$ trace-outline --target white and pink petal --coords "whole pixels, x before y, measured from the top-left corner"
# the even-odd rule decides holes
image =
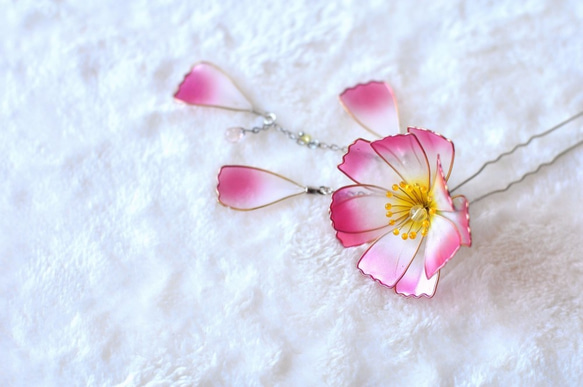
[[[253,111],[253,105],[249,100],[241,91],[228,75],[215,65],[207,62],[200,62],[194,66],[190,72],[185,77],[174,96],[175,98],[188,104],[215,107],[241,111]]]
[[[469,204],[467,200],[464,196],[459,195],[452,198],[454,210],[450,212],[445,212],[439,213],[443,216],[450,220],[455,226],[459,233],[461,237],[461,244],[470,247],[471,245],[471,234],[469,214]]]
[[[453,165],[455,151],[454,148],[454,144],[448,139],[441,135],[429,130],[412,127],[408,127],[407,131],[412,134],[418,139],[426,154],[430,167],[436,166],[437,158],[440,158],[446,182],[449,178]],[[435,173],[430,177],[434,178]]]
[[[330,216],[334,230],[344,233],[361,233],[378,230],[388,225],[388,219],[386,215],[385,205],[387,202],[385,191],[377,187],[361,185],[354,185],[352,186],[345,186],[334,192],[330,208]]]
[[[455,225],[448,219],[440,215],[434,215],[431,220],[430,228],[426,239],[424,259],[425,263],[425,270],[427,278],[434,276],[455,254],[459,249],[461,245],[461,237]]]
[[[384,82],[372,81],[365,84],[360,84],[345,90],[339,97],[341,103],[349,114],[363,127],[378,137],[382,137],[390,134],[399,133],[399,123],[397,106],[394,94],[389,85]]]
[[[390,187],[395,183],[399,183],[401,179],[399,175],[387,164],[371,146],[370,141],[359,139],[348,147],[348,152],[344,155],[342,163],[337,167],[352,180],[358,184],[364,184],[375,185],[381,187]]]
[[[389,233],[376,241],[363,255],[358,263],[358,267],[364,274],[369,276],[388,287],[393,287],[403,276],[416,255],[422,242],[422,238],[404,240],[399,236]]]
[[[218,201],[222,204],[233,209],[240,210],[251,210],[263,207],[306,192],[306,188],[286,178],[266,170],[245,166],[230,165],[221,167],[218,176],[218,183],[217,187]]]
[[[431,278],[427,277],[424,265],[423,254],[418,254],[410,265],[405,273],[397,283],[395,287],[395,291],[400,294],[407,296],[419,297],[423,296],[432,297],[435,292],[439,278],[439,272],[435,273]]]
[[[336,235],[339,240],[344,247],[352,247],[361,245],[367,243],[373,242],[388,232],[393,228],[387,224],[386,226],[371,231],[355,232],[350,233],[346,232],[337,231]]]
[[[439,156],[436,162],[436,176],[432,187],[429,194],[433,197],[433,201],[438,211],[453,211],[453,205],[451,197],[449,192],[447,188],[446,182],[441,166]]]
[[[418,184],[429,187],[430,175],[430,170],[427,159],[423,149],[415,136],[410,134],[402,134],[400,135],[390,136],[383,139],[372,142],[371,146],[378,155],[389,164],[394,171],[400,176],[403,181],[410,184]]]

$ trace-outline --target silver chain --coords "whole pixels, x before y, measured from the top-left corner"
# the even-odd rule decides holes
[[[242,133],[251,133],[255,134],[272,129],[273,129],[282,133],[299,145],[306,146],[311,149],[320,149],[338,151],[346,153],[349,147],[343,146],[344,147],[334,144],[329,144],[312,138],[312,136],[302,131],[297,132],[293,132],[284,128],[276,122],[276,115],[273,113],[265,113],[260,115],[263,117],[263,126],[256,126],[250,129],[245,128],[241,128]]]

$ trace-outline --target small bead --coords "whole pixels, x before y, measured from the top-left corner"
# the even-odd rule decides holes
[[[418,234],[414,231],[411,231],[409,234],[409,238],[411,239],[415,239],[417,235]]]
[[[402,235],[401,233],[401,236],[403,240],[407,240],[408,239],[408,235],[407,233],[403,233]]]
[[[397,184],[393,184],[392,187],[393,190],[396,191],[400,188],[399,187]]]
[[[429,222],[428,220],[424,220],[422,223],[422,225],[424,228],[428,228],[429,226]]]
[[[389,221],[389,225],[393,225],[397,222],[393,219],[392,219]]]
[[[229,142],[234,143],[238,142],[244,137],[245,133],[242,127],[232,127],[228,128],[225,132],[225,137]]]
[[[393,232],[394,235],[399,235],[399,229],[394,229]]]
[[[392,217],[393,215],[394,214],[390,211],[387,211],[386,213],[386,217]]]
[[[389,191],[387,191],[386,196],[387,198],[391,198],[393,195],[393,193]]]
[[[430,210],[429,208],[429,213],[430,215],[434,215],[436,212],[435,208],[431,208]]]
[[[408,185],[403,181],[401,181],[399,184],[401,188],[404,188]]]
[[[311,136],[307,134],[304,134],[299,137],[299,140],[306,144],[310,142],[311,140]]]
[[[390,203],[386,203],[385,205],[385,209],[390,210],[392,208],[392,204]]]
[[[428,229],[427,228],[423,228],[421,232],[422,236],[426,236],[428,232]]]

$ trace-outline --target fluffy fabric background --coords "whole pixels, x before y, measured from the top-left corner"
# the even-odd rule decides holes
[[[304,184],[338,187],[349,182],[336,168],[342,154],[299,147],[275,131],[251,137],[234,146],[223,139],[229,126],[251,126],[256,122],[247,114],[185,106],[171,99],[175,88],[194,62],[204,59],[222,66],[261,108],[275,112],[285,129],[306,131],[323,141],[346,145],[368,134],[351,120],[336,100],[342,89],[372,79],[389,81],[397,94],[402,126],[417,125],[438,131],[455,141],[457,156],[450,187],[462,181],[487,160],[583,109],[583,3],[579,1],[365,2],[271,2],[225,0],[149,2],[1,1],[0,28],[0,177],[0,385],[32,385],[411,385],[578,385],[583,378],[583,252],[581,204],[583,200],[583,146],[503,194],[490,197],[471,206],[474,246],[460,251],[444,270],[434,299],[407,299],[363,276],[354,266],[367,246],[344,249],[335,238],[328,216],[329,197],[303,197],[250,213],[234,212],[215,203],[216,172],[222,164],[247,164],[276,171]],[[505,160],[462,189],[470,199],[501,187],[583,137],[581,121]]]

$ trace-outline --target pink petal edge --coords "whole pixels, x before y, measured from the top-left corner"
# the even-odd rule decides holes
[[[239,111],[253,111],[253,105],[232,80],[224,71],[212,63],[206,62],[199,62],[193,66],[190,72],[186,74],[177,91],[174,95],[175,99],[182,101],[188,104],[221,108]]]
[[[373,81],[363,84],[359,84],[353,87],[345,89],[339,96],[340,102],[351,117],[358,123],[373,134],[379,137],[390,134],[399,133],[399,121],[397,104],[392,90],[386,82]]]
[[[237,210],[246,211],[264,207],[292,197],[306,193],[306,188],[289,179],[269,171],[253,167],[234,165],[221,166],[218,176],[218,183],[217,188],[218,200],[222,205]]]

